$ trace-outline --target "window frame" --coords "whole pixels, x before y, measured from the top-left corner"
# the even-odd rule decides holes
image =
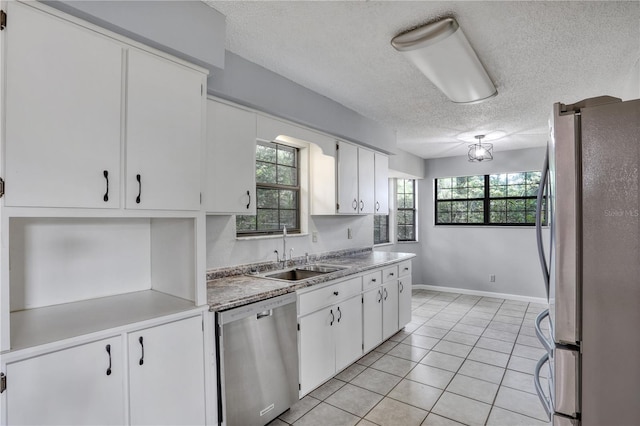
[[[373,214],[373,227],[374,231],[373,244],[376,245],[380,245],[387,244],[391,243],[390,226],[389,227],[390,221],[390,215],[388,214],[385,215],[381,214]],[[376,231],[380,236],[382,229],[386,229],[385,239],[376,240]],[[380,220],[384,218],[386,222],[386,226],[385,224],[383,228],[383,225],[375,222],[377,218]]]
[[[535,227],[535,217],[533,222],[491,222],[491,201],[502,200],[508,201],[511,200],[533,200],[537,202],[537,195],[532,195],[516,196],[512,197],[508,196],[492,197],[490,179],[491,175],[510,174],[520,174],[535,173],[539,173],[542,180],[542,171],[536,170],[528,170],[526,171],[493,173],[478,175],[454,176],[434,179],[434,226],[459,226],[492,227]],[[482,176],[484,183],[484,195],[482,198],[438,199],[438,180],[468,177]],[[450,202],[455,200],[468,202],[473,201],[482,201],[483,205],[483,223],[474,222],[454,222],[438,223],[438,208],[439,202]],[[543,198],[543,218],[542,225],[547,227],[548,219],[548,199],[546,195]],[[508,184],[503,186],[509,186]]]
[[[302,224],[301,211],[302,213],[301,188],[301,148],[276,141],[264,141],[260,140],[256,142],[256,152],[260,145],[265,146],[275,146],[276,150],[276,155],[275,162],[265,162],[256,158],[255,163],[254,173],[256,173],[256,198],[259,199],[259,194],[260,190],[285,190],[295,192],[295,196],[296,200],[294,209],[283,209],[295,211],[296,222],[296,226],[287,229],[287,234],[301,234]],[[283,225],[280,221],[280,211],[282,210],[279,202],[277,208],[260,208],[256,199],[256,211],[255,215],[236,215],[236,238],[258,236],[283,235]],[[273,164],[276,169],[276,182],[278,174],[278,166],[294,168],[296,176],[296,185],[288,185],[273,183],[259,182],[257,178],[258,167],[259,163]],[[258,219],[260,210],[273,210],[277,211],[278,217],[278,229],[258,229]],[[277,154],[279,147],[284,147],[288,150],[292,150],[295,154],[294,166],[283,165],[279,164],[278,154]],[[249,230],[239,230],[237,226],[239,217],[255,217],[255,229]]]
[[[395,223],[395,235],[397,243],[411,243],[418,242],[418,227],[417,220],[418,222],[417,205],[417,179],[412,179],[396,178],[395,183],[394,195],[395,209],[395,214],[396,218]],[[413,204],[411,208],[401,207],[398,201],[398,180],[411,181],[413,189]],[[400,224],[399,218],[402,211],[411,211],[413,216],[413,220],[411,224],[414,238],[412,239],[400,239],[399,226],[408,226],[405,224]],[[401,194],[407,194],[406,192]]]

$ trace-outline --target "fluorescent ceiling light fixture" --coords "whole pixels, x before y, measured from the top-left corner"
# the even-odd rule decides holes
[[[473,103],[482,101],[497,95],[497,91],[482,64],[455,19],[451,18],[446,18],[439,21],[425,25],[394,37],[391,41],[392,46],[407,57],[412,62],[450,99],[456,103]]]

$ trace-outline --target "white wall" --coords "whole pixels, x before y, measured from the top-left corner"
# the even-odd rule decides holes
[[[533,297],[546,297],[537,252],[535,229],[531,227],[458,227],[434,226],[434,178],[505,172],[540,170],[544,159],[545,148],[534,148],[521,150],[494,152],[494,161],[481,163],[469,163],[465,157],[452,157],[426,160],[426,178],[419,186],[419,238],[421,249],[414,264],[414,270],[421,269],[422,284]],[[490,274],[496,275],[496,283],[491,283],[489,279]]]
[[[294,257],[304,256],[305,252],[316,254],[342,249],[371,247],[373,243],[373,218],[370,214],[366,216],[312,216],[309,221],[309,234],[297,236],[290,234],[287,238],[287,253],[290,248],[294,248]],[[207,216],[207,269],[211,269],[252,263],[276,261],[275,249],[282,253],[283,242],[282,236],[265,238],[247,239],[236,239],[235,216]],[[312,242],[312,232],[317,232],[317,242]],[[352,229],[352,239],[348,239],[347,228]]]

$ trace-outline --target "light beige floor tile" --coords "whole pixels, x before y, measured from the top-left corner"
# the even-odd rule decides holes
[[[523,322],[523,318],[521,317],[514,317],[500,314],[496,314],[494,318],[493,319],[494,322],[502,322],[508,324],[509,324],[520,326]]]
[[[409,360],[416,362],[419,362],[429,351],[425,349],[405,344],[399,344],[388,352],[387,355],[391,355],[397,357]]]
[[[434,413],[465,424],[472,425],[483,425],[488,417],[491,406],[487,404],[461,396],[445,392],[437,402],[432,411]]]
[[[461,367],[458,373],[483,380],[491,382],[499,385],[504,375],[505,369],[498,367],[485,364],[470,360],[466,360]]]
[[[320,400],[324,400],[347,383],[337,379],[333,378],[328,381],[314,390],[308,394],[315,398]]]
[[[458,370],[464,361],[464,358],[459,357],[435,351],[430,351],[419,363],[431,366],[454,372]]]
[[[370,366],[372,368],[386,372],[397,376],[404,377],[417,363],[412,361],[397,357],[389,355],[385,355]]]
[[[483,336],[486,337],[511,342],[515,342],[518,336],[517,334],[505,331],[500,330],[492,329],[490,324],[488,328],[484,331]]]
[[[369,366],[372,364],[384,355],[383,353],[379,352],[372,351],[355,362],[362,365]]]
[[[443,391],[440,389],[426,385],[425,384],[405,379],[400,382],[387,396],[405,403],[428,411],[431,410]]]
[[[477,318],[489,320],[493,319],[494,313],[482,311],[473,308],[467,313],[466,317],[469,318]]]
[[[512,370],[506,370],[506,372],[501,385],[505,386],[533,394],[537,394],[535,388],[534,381],[534,377],[532,374],[528,374]],[[543,390],[547,388],[547,378],[541,378],[541,385],[543,386]]]
[[[444,329],[430,326],[424,325],[415,330],[413,334],[422,335],[439,339],[446,335],[448,331]]]
[[[543,408],[537,395],[502,386],[501,386],[496,397],[495,406],[543,421],[547,421],[547,417]]]
[[[479,348],[510,354],[512,352],[514,345],[512,342],[508,342],[500,340],[488,338],[489,337],[481,337],[475,345],[478,349]]]
[[[498,390],[499,386],[496,384],[470,377],[458,374],[453,379],[446,389],[446,391],[480,401],[485,403],[492,404]]]
[[[510,333],[516,334],[516,338],[521,327],[519,325],[506,323],[497,321],[492,321],[487,327],[488,329],[502,331]]]
[[[374,347],[374,351],[384,353],[386,353],[398,344],[398,342],[387,340],[375,348]]]
[[[507,366],[508,369],[517,371],[522,372],[528,374],[532,374],[534,373],[537,362],[536,360],[515,356],[511,356],[509,362]],[[541,371],[541,377],[547,377],[547,368],[543,368]]]
[[[438,320],[433,319],[426,322],[426,325],[447,330],[449,330],[455,326],[456,324],[455,322]]]
[[[381,426],[396,426],[400,425],[407,426],[419,426],[426,417],[428,413],[427,411],[417,408],[390,398],[385,398],[369,412],[365,418]]]
[[[404,330],[401,330],[392,336],[387,340],[395,342],[400,342],[410,335],[411,333]]]
[[[480,336],[485,331],[485,327],[480,327],[464,324],[457,324],[451,329],[454,331],[460,332],[462,333],[471,334],[476,336]]]
[[[365,419],[363,419],[358,422],[356,426],[377,426],[376,424],[369,421]]]
[[[497,407],[493,406],[487,422],[487,426],[551,426],[551,422],[545,422],[526,416]]]
[[[314,408],[294,423],[295,426],[324,426],[328,425],[337,426],[351,426],[357,424],[360,418],[330,405],[325,403],[320,403]]]
[[[431,349],[440,340],[432,337],[424,336],[416,334],[412,334],[401,342],[405,344],[425,349]]]
[[[475,347],[470,353],[467,358],[476,361],[500,367],[506,367],[508,363],[509,359],[509,354],[503,353]]]
[[[460,332],[456,331],[451,331],[443,337],[443,340],[459,343],[471,346],[475,345],[479,338],[479,336]]]
[[[374,392],[349,384],[347,384],[325,400],[325,402],[360,417],[364,417],[383,397],[383,396]]]
[[[519,335],[516,341],[518,344],[530,346],[540,348],[542,348],[542,345],[538,338],[536,337],[524,335]]]
[[[455,373],[430,366],[419,364],[407,374],[406,379],[416,381],[431,386],[442,389],[444,390],[454,375]]]
[[[524,345],[516,344],[513,350],[512,355],[518,356],[524,358],[539,360],[547,351],[543,348],[538,348]]]
[[[452,342],[445,341],[441,341],[433,347],[434,351],[445,353],[456,356],[462,357],[466,357],[471,351],[472,347],[470,346]]]
[[[446,418],[433,413],[430,413],[422,424],[421,426],[458,426],[463,424]]]
[[[285,422],[278,418],[275,419],[269,423],[268,422],[268,426],[288,426],[289,424]]]
[[[348,382],[352,380],[363,371],[366,369],[366,366],[360,364],[354,363],[334,377],[345,382]]]
[[[401,377],[370,368],[368,368],[349,383],[359,386],[382,395],[386,395],[396,384],[400,382]]]
[[[438,320],[454,322],[458,322],[464,315],[450,312],[446,307],[443,311],[435,315],[433,319]]]
[[[485,328],[490,324],[490,320],[486,319],[470,317],[468,316],[463,317],[459,322],[460,324],[464,324],[481,327],[485,327]]]
[[[291,424],[297,420],[313,408],[318,405],[321,401],[312,397],[307,395],[301,399],[296,402],[291,408],[280,415],[279,418],[287,423]]]

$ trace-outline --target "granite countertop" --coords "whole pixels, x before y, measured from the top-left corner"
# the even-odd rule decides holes
[[[246,273],[251,270],[259,270],[264,273],[264,264],[258,265],[245,265],[241,267],[231,268],[208,273],[207,292],[207,301],[210,307],[210,311],[221,311],[274,297],[308,287],[398,262],[416,257],[414,253],[376,252],[369,250],[350,252],[338,252],[333,255],[312,258],[310,262],[348,267],[337,271],[294,282],[270,279]],[[298,261],[284,269],[300,265]]]

